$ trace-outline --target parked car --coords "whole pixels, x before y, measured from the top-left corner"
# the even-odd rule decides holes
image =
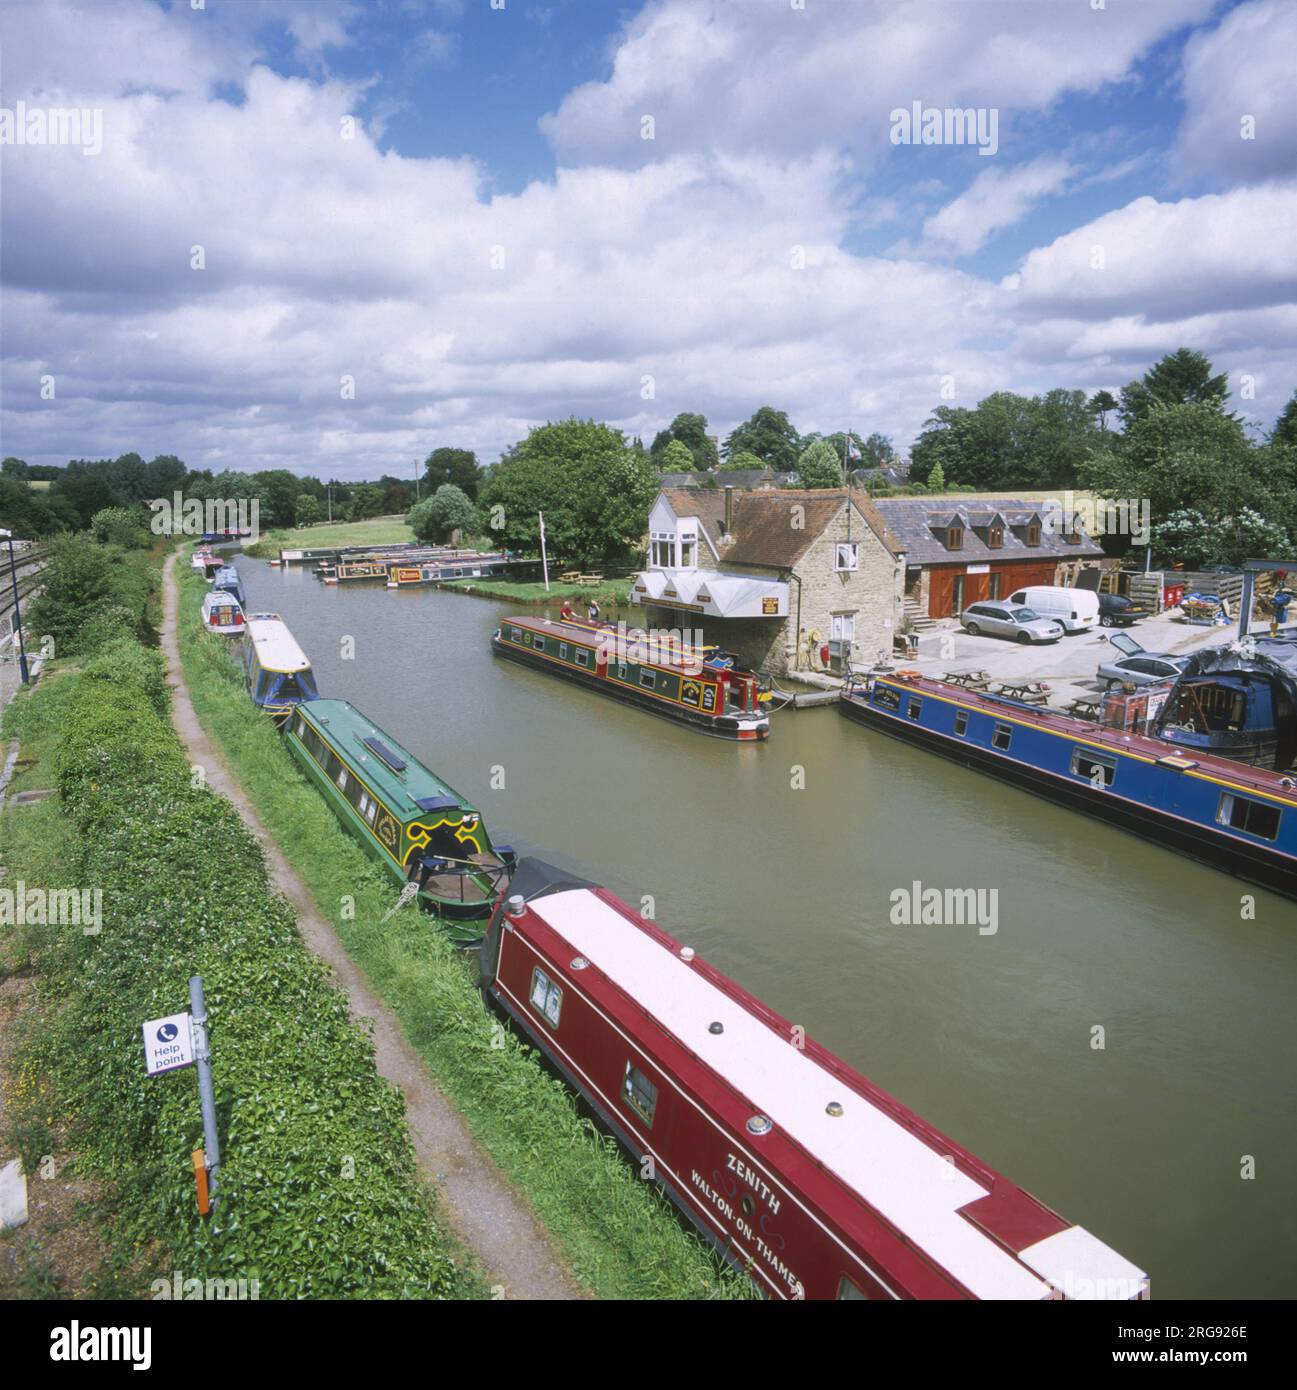
[[[1120,657],[1100,664],[1097,669],[1097,676],[1106,681],[1110,689],[1115,685],[1142,685],[1178,677],[1189,663],[1190,657],[1146,650],[1126,633],[1116,633],[1106,640],[1121,653]]]
[[[1098,622],[1100,609],[1096,592],[1061,586],[1029,586],[1010,594],[1009,603],[1030,607],[1040,617],[1057,621],[1068,634],[1091,629]]]
[[[1150,615],[1151,609],[1146,605],[1137,603],[1129,598],[1121,595],[1102,593],[1098,595],[1099,609],[1099,620],[1102,627],[1129,626],[1140,618]]]
[[[988,601],[973,604],[964,610],[960,618],[961,623],[970,636],[982,634],[1005,637],[1023,643],[1055,641],[1062,637],[1064,630],[1060,622],[1040,616],[1031,608],[1008,601]]]

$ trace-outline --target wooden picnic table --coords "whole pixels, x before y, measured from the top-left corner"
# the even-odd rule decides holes
[[[1091,720],[1097,720],[1100,716],[1101,702],[1095,698],[1077,697],[1067,707],[1068,713],[1076,717]]]
[[[1025,703],[1040,704],[1048,703],[1049,690],[1043,683],[1036,681],[1006,681],[998,683],[1000,693]]]
[[[949,684],[968,689],[984,689],[989,683],[989,673],[983,669],[964,672],[947,672],[943,679]]]
[[[587,574],[583,573],[577,575],[575,582],[583,586],[590,586],[600,584],[604,582],[604,575],[595,573]]]
[[[577,583],[580,579],[580,571],[571,570],[561,573],[558,580],[563,583]]]

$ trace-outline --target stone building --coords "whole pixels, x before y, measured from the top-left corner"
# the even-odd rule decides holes
[[[979,499],[935,496],[877,499],[875,506],[905,555],[905,610],[913,619],[955,617],[972,602],[1008,598],[1015,590],[1031,585],[1055,586],[1072,562],[1101,560],[1104,552],[1087,534],[1076,512],[1011,498]]]
[[[649,566],[634,579],[630,599],[645,607],[648,627],[686,628],[734,653],[748,666],[783,675],[802,669],[824,670],[823,648],[828,648],[830,668],[838,669],[847,655],[856,667],[874,665],[880,653],[890,656],[900,617],[905,562],[899,544],[864,491],[838,489],[741,491],[729,487],[713,490],[663,489],[649,514]]]

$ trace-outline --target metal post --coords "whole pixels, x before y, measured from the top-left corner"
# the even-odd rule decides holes
[[[1245,568],[1243,576],[1243,584],[1238,623],[1238,639],[1242,640],[1248,636],[1250,621],[1254,580],[1253,571]]]
[[[21,682],[25,685],[29,683],[29,674],[24,641],[18,591],[12,533],[7,533],[14,607],[12,627],[18,638]]]
[[[218,1201],[220,1156],[209,1049],[206,1029],[207,1019],[202,979],[197,975],[189,980],[195,1062],[198,1076],[205,1141],[206,1163],[209,1176],[210,1205],[214,1211]]]
[[[548,592],[550,587],[549,582],[546,546],[546,542],[543,513],[538,511],[539,534],[545,591]]]

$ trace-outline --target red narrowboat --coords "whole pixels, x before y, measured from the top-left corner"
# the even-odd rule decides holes
[[[579,1092],[703,1234],[768,1296],[783,1299],[1144,1299],[1150,1295],[1147,1275],[1083,1229],[1072,1225],[960,1147],[607,891],[533,858],[519,861],[507,899],[498,904],[482,949],[483,987]]]
[[[719,737],[745,742],[763,741],[769,736],[768,693],[755,673],[741,668],[733,656],[714,647],[694,647],[674,633],[646,631],[608,624],[521,616],[503,619],[492,637],[492,650],[499,655],[549,672]]]

